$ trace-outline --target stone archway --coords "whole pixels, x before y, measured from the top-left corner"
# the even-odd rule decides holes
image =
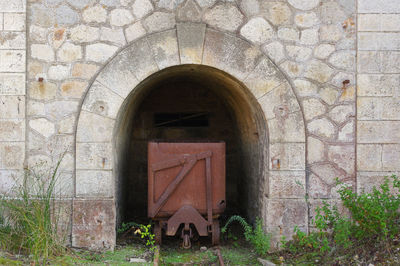
[[[234,77],[256,101],[262,116],[268,126],[266,156],[260,164],[264,167],[265,177],[260,177],[263,181],[259,186],[262,195],[259,213],[263,217],[266,228],[272,232],[278,232],[282,229],[289,229],[296,224],[307,228],[307,209],[304,201],[305,189],[298,185],[299,182],[305,186],[305,132],[302,112],[299,104],[288,81],[278,68],[255,46],[235,36],[208,28],[204,24],[184,23],[178,25],[173,29],[148,35],[130,44],[113,58],[98,75],[90,87],[83,101],[77,125],[76,144],[75,196],[73,204],[72,245],[78,247],[88,247],[94,249],[106,249],[113,248],[115,244],[115,225],[116,221],[115,200],[115,182],[118,166],[116,150],[116,137],[119,133],[120,113],[127,99],[143,81],[151,75],[169,67],[189,64],[209,66]]]

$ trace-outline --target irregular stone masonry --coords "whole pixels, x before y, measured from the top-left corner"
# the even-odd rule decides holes
[[[207,63],[223,70],[244,81],[263,108],[270,132],[269,163],[270,173],[266,188],[268,198],[262,199],[265,226],[279,237],[280,231],[290,236],[293,224],[300,224],[306,231],[310,218],[306,208],[312,208],[325,198],[338,199],[334,187],[336,177],[361,189],[368,189],[389,173],[399,171],[400,150],[399,87],[400,81],[398,61],[400,54],[399,22],[400,4],[395,0],[279,0],[273,1],[251,0],[224,1],[210,0],[30,0],[27,5],[25,0],[0,0],[0,102],[0,190],[7,191],[13,182],[11,176],[26,166],[32,167],[39,162],[54,162],[62,151],[67,150],[62,167],[63,196],[75,200],[74,207],[94,204],[99,211],[112,202],[112,149],[106,134],[93,132],[95,143],[75,138],[78,119],[96,127],[100,120],[105,132],[112,132],[112,125],[118,113],[119,107],[130,91],[125,85],[132,86],[156,71],[168,66],[191,63],[204,65],[207,61],[207,41],[213,42],[213,29],[217,40],[223,33],[228,43],[243,41],[244,46],[251,44],[248,54],[241,58],[225,51],[215,54],[217,61]],[[148,54],[140,54],[143,63],[132,76],[107,76],[105,69],[112,68],[116,57],[135,44],[138,50],[143,39],[154,49]],[[255,65],[246,60],[263,54],[272,60],[271,75],[261,83],[251,80]],[[273,107],[278,105],[289,106],[291,121],[285,126],[285,143],[274,133],[279,127]],[[109,222],[103,236],[90,244],[84,239],[75,239],[86,225],[78,225],[71,241],[77,246],[88,245],[95,249],[104,236],[113,237],[113,214],[108,212]],[[97,115],[93,108],[100,99],[106,101],[110,108]],[[304,123],[305,140],[298,139],[298,131]],[[228,55],[228,65],[219,63],[218,56]],[[294,185],[296,180],[305,186],[303,191]],[[304,201],[305,192],[310,198],[308,207]],[[280,170],[272,161],[280,158]],[[113,241],[106,241],[108,248],[113,246]],[[233,66],[239,63],[243,64],[239,69]],[[263,76],[268,70],[260,68]],[[155,60],[155,65],[146,64]],[[89,198],[98,200],[90,203]]]

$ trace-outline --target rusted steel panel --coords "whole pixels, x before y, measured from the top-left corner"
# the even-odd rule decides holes
[[[149,217],[156,218],[170,217],[184,205],[190,205],[201,214],[207,217],[210,223],[210,216],[221,214],[225,208],[225,142],[219,142],[200,143],[192,142],[172,143],[166,142],[148,142],[148,211]],[[211,189],[207,194],[207,184],[211,185]],[[212,206],[212,212],[207,210],[207,206]]]

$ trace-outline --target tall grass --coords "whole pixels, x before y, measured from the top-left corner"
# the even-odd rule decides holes
[[[35,262],[46,264],[49,257],[62,254],[65,250],[63,237],[58,226],[59,210],[55,197],[55,188],[61,161],[60,159],[54,168],[46,170],[34,170],[26,169],[22,181],[14,187],[10,195],[5,195],[0,198],[0,249],[14,253],[30,255]]]

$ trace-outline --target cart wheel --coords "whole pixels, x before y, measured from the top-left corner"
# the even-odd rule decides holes
[[[213,220],[212,229],[212,245],[218,245],[220,240],[220,229],[219,220]]]
[[[160,222],[157,221],[154,226],[155,242],[157,245],[161,245],[162,243],[162,232]]]

